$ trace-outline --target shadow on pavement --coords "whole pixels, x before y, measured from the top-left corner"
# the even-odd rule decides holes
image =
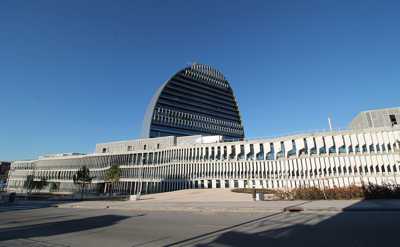
[[[26,239],[26,238],[50,236],[69,233],[77,232],[99,228],[106,227],[113,225],[124,219],[130,218],[129,216],[113,215],[102,215],[100,216],[88,217],[86,218],[69,220],[37,224],[0,229],[0,241],[3,241],[15,239]],[[137,217],[142,216],[138,215]]]
[[[59,201],[38,201],[22,200],[18,200],[18,201],[11,203],[0,203],[0,213],[5,212],[15,211],[26,210],[36,209],[52,207],[56,207],[56,205],[64,203],[71,203],[68,201],[69,202]]]
[[[5,225],[10,224],[18,224],[23,223],[34,222],[40,220],[47,220],[58,219],[65,218],[73,216],[74,215],[59,215],[55,216],[50,216],[46,217],[38,216],[29,216],[29,219],[24,218],[23,220],[16,220],[2,221],[1,223]]]
[[[12,202],[5,202],[0,201],[0,213],[4,212],[24,210],[38,209],[43,208],[52,207],[56,207],[61,204],[65,204],[72,203],[90,201],[99,201],[97,200],[106,201],[122,201],[126,200],[126,196],[122,196],[110,197],[107,196],[103,197],[97,196],[99,197],[86,198],[83,200],[75,198],[59,198],[45,197],[41,198],[39,197],[28,199],[26,197],[18,196],[17,197],[16,201]]]
[[[372,199],[370,200],[365,200],[361,201],[343,209],[343,211],[347,212],[348,211],[359,211],[357,212],[364,211],[368,212],[377,211],[381,212],[384,211],[400,211],[400,209],[399,204],[400,200],[396,199]]]
[[[235,226],[204,234],[168,245],[169,246],[195,246],[199,247],[214,246],[322,246],[342,247],[345,246],[397,246],[398,242],[398,222],[400,222],[400,212],[396,210],[393,211],[389,210],[385,211],[379,210],[379,205],[390,203],[381,201],[367,200],[369,201],[362,201],[346,208],[341,212],[337,213],[307,212],[283,212],[264,217]],[[370,206],[376,202],[377,207]],[[373,209],[368,212],[368,208]]]

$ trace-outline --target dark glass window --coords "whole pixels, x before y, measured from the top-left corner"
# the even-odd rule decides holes
[[[397,125],[397,120],[395,115],[389,115],[390,121],[392,125],[392,126]]]

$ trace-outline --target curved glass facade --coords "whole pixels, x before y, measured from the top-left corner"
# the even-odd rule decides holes
[[[226,139],[244,139],[244,131],[238,106],[231,87],[221,72],[206,65],[194,64],[182,70],[177,73],[160,87],[149,104],[145,117],[143,126],[142,137],[149,138],[167,136],[184,136],[201,134],[202,135],[222,135]]]

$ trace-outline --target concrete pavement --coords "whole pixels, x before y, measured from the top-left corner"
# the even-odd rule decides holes
[[[41,247],[46,246],[101,247],[106,246],[119,247],[180,246],[194,246],[198,247],[211,246],[219,247],[224,246],[314,246],[340,247],[355,246],[369,247],[376,246],[397,246],[398,240],[398,223],[400,219],[400,212],[347,212],[319,211],[294,213],[282,212],[253,213],[199,212],[162,212],[146,211],[108,210],[60,208],[49,207],[14,211],[0,212],[0,247]]]
[[[298,245],[335,247],[340,246],[397,246],[397,231],[400,218],[400,200],[346,201],[273,201],[253,202],[249,194],[238,194],[227,191],[203,190],[193,190],[143,196],[141,201],[92,201],[56,203],[50,201],[44,202],[20,201],[14,204],[0,204],[0,247],[13,246],[17,247],[72,246],[96,247],[109,246],[115,247],[150,246],[194,246],[198,247],[211,246],[291,246]],[[301,206],[306,210],[302,212],[284,212],[283,209],[291,206]]]
[[[372,211],[376,210],[381,211],[400,211],[400,200],[371,200],[367,201],[359,200],[330,200],[308,201],[253,201],[250,194],[234,193],[228,190],[186,190],[166,193],[154,194],[142,196],[140,201],[87,201],[68,203],[61,203],[56,206],[63,208],[109,209],[123,210],[142,211],[197,212],[214,212],[251,213],[280,212],[289,207],[301,207],[306,211],[333,211],[337,212],[346,211]]]

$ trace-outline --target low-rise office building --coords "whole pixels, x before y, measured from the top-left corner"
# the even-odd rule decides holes
[[[32,175],[37,179],[45,179],[63,192],[72,192],[76,190],[73,180],[74,174],[83,166],[88,167],[94,179],[89,187],[90,191],[105,192],[105,174],[112,165],[118,165],[122,171],[120,181],[112,187],[115,192],[134,194],[138,192],[151,193],[190,188],[244,188],[248,187],[278,189],[289,189],[314,186],[319,187],[340,187],[365,183],[384,184],[397,184],[400,173],[400,128],[397,122],[399,118],[399,108],[362,112],[351,122],[349,130],[318,132],[264,139],[244,140],[244,130],[238,106],[231,87],[222,73],[208,66],[195,64],[178,72],[159,89],[151,101],[144,119],[143,139],[131,140],[97,144],[94,153],[88,154],[73,153],[41,156],[36,160],[12,162],[8,185],[8,190],[23,191],[23,185],[28,175]]]
[[[365,183],[384,184],[399,184],[400,166],[400,128],[377,128],[373,129],[321,132],[266,139],[247,140],[234,142],[225,142],[221,136],[165,137],[96,144],[96,152],[88,155],[75,155],[48,157],[30,161],[17,161],[12,164],[8,186],[10,190],[23,191],[22,187],[27,175],[32,174],[36,179],[45,178],[49,182],[59,183],[60,191],[76,191],[72,178],[76,171],[83,166],[88,166],[94,178],[90,191],[104,192],[105,172],[113,165],[119,165],[122,171],[120,180],[114,188],[115,192],[134,194],[139,190],[143,193],[152,193],[191,188],[243,188],[247,187],[281,189],[315,186],[320,187],[340,187]]]

